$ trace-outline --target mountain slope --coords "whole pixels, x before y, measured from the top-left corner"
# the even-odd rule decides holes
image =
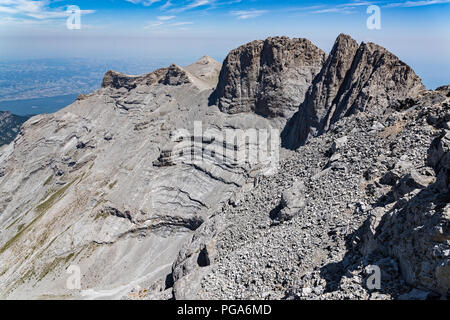
[[[203,122],[203,130],[217,137],[211,146],[222,145],[219,134],[226,128],[273,128],[269,121],[253,114],[238,117],[222,113],[215,107],[207,106],[213,79],[217,77],[217,63],[210,60],[206,66],[203,59],[186,70],[175,65],[140,76],[130,76],[112,71],[106,72],[101,89],[89,95],[83,95],[73,104],[53,114],[34,117],[24,125],[22,134],[13,145],[7,146],[0,155],[0,257],[0,295],[4,298],[43,298],[50,297],[105,298],[119,298],[139,284],[165,287],[165,281],[181,246],[186,237],[209,217],[210,213],[234,192],[245,187],[252,178],[264,169],[264,165],[257,168],[244,163],[234,164],[225,153],[225,161],[197,161],[185,156],[202,150],[203,132],[194,132],[194,145],[177,140],[177,130],[187,130],[192,133],[196,121]],[[70,265],[78,265],[83,273],[82,290],[67,290],[65,269]]]
[[[411,108],[400,110],[388,106],[383,114],[361,113],[340,119],[333,130],[312,138],[298,150],[286,154],[276,175],[258,179],[256,187],[228,203],[198,229],[183,249],[174,266],[175,283],[174,294],[177,299],[401,299],[448,298],[450,274],[450,221],[448,200],[449,182],[448,176],[449,160],[448,148],[450,91],[443,90],[421,94]],[[367,284],[374,265],[381,269],[381,287],[372,291]],[[205,266],[195,266],[191,252],[202,252],[209,263]],[[284,215],[288,209],[292,214],[286,219]]]

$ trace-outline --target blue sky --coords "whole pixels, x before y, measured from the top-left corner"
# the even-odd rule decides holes
[[[0,59],[46,57],[76,57],[157,58],[168,58],[182,65],[207,53],[220,61],[231,48],[255,39],[263,39],[269,36],[282,35],[293,37],[306,37],[328,52],[337,35],[342,32],[349,34],[359,41],[373,41],[386,47],[412,66],[430,88],[450,82],[450,0],[372,1],[296,1],[280,0],[276,1],[262,0],[104,0],[100,1],[30,0],[0,0]],[[81,30],[69,30],[66,26],[67,15],[66,10],[69,5],[77,5],[81,10]],[[369,15],[366,11],[369,5],[378,5],[381,10],[381,30],[369,30],[365,24]]]

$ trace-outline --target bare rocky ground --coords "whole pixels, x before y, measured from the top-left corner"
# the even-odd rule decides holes
[[[434,229],[446,228],[448,238],[448,220],[442,224],[437,220],[430,224],[420,220],[419,215],[440,216],[447,200],[439,204],[437,198],[447,195],[447,190],[436,185],[436,172],[426,160],[432,141],[441,134],[442,128],[430,119],[430,114],[439,114],[445,118],[449,100],[445,92],[425,93],[414,106],[405,110],[387,110],[382,116],[371,116],[363,113],[339,120],[330,132],[311,140],[304,146],[293,152],[288,151],[277,176],[260,179],[253,191],[241,195],[216,214],[222,218],[210,222],[218,225],[213,239],[215,246],[209,254],[213,257],[195,297],[211,299],[352,299],[447,298],[448,282],[438,292],[436,283],[424,282],[422,278],[433,278],[440,268],[446,266],[448,273],[449,241],[434,239],[433,245],[415,244],[414,252],[408,252],[401,237],[422,238],[411,241],[424,242],[434,235]],[[306,205],[289,221],[279,221],[279,214],[286,206],[284,193],[301,181],[306,188],[293,188],[301,192]],[[382,214],[397,216],[405,213],[400,210],[412,210],[395,225],[378,226],[376,238],[380,238],[381,244],[373,245],[367,225]],[[372,273],[368,268],[372,265],[379,266],[382,274],[380,290],[369,290],[366,283]],[[412,266],[410,278],[401,275],[412,258],[405,255],[416,255],[419,266]],[[429,192],[435,204],[431,207],[422,194]],[[424,257],[432,247],[434,251],[430,259]],[[429,212],[419,212],[425,206]],[[395,247],[392,253],[386,247]]]

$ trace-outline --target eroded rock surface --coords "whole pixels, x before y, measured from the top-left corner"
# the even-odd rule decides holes
[[[106,72],[101,88],[92,94],[80,96],[75,103],[53,114],[36,116],[24,124],[21,134],[14,143],[3,148],[0,154],[0,294],[1,298],[121,298],[137,286],[151,287],[156,293],[160,285],[165,289],[165,280],[172,273],[171,267],[188,235],[198,228],[221,203],[263,171],[268,159],[262,159],[257,163],[234,162],[234,144],[228,145],[220,161],[202,150],[225,144],[221,134],[226,128],[267,130],[269,141],[272,125],[268,120],[253,114],[238,116],[224,114],[216,107],[208,105],[208,99],[218,77],[218,63],[207,56],[185,69],[175,65],[140,76],[131,76],[112,71]],[[71,265],[79,266],[83,277],[80,290],[69,290],[66,286],[66,269]],[[180,129],[190,134],[184,142],[174,137]],[[201,127],[200,132],[195,132],[195,123]],[[251,142],[248,148],[257,148]]]
[[[219,78],[219,82],[214,97],[221,111],[232,114],[246,112],[253,112],[268,117],[280,117],[289,118],[296,110],[298,105],[304,100],[305,94],[315,76],[321,69],[326,57],[324,52],[306,39],[290,39],[286,37],[275,37],[264,40],[254,41],[231,51],[225,60]]]
[[[291,120],[284,133],[284,146],[295,149],[306,142],[309,137],[320,135],[329,129],[331,125],[343,117],[359,112],[382,113],[387,107],[402,104],[408,98],[412,99],[425,89],[420,79],[411,68],[386,49],[373,43],[363,43],[358,46],[357,42],[347,35],[341,34],[337,39],[332,50],[319,74],[314,80],[306,95],[305,100],[300,106],[299,110]]]

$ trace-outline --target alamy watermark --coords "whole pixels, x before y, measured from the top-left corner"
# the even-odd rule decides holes
[[[367,9],[366,13],[371,15],[367,18],[366,25],[369,30],[380,30],[381,28],[381,9],[379,6],[375,5],[370,5]]]
[[[77,30],[81,29],[81,10],[78,6],[74,5],[70,5],[69,7],[68,5],[67,11],[66,11],[69,16],[66,21],[66,25],[69,30]]]
[[[252,167],[257,165],[261,166],[263,175],[272,175],[277,172],[279,164],[280,138],[280,134],[279,130],[274,128],[266,129],[259,129],[253,128],[245,129],[235,129],[227,128],[223,130],[211,128],[203,131],[203,126],[201,121],[194,121],[193,133],[186,129],[177,129],[171,133],[170,138],[172,142],[171,146],[162,152],[159,160],[162,165],[173,165],[180,163],[199,165],[203,164],[210,165],[208,164],[223,165],[228,167],[243,166],[247,166]]]
[[[67,279],[66,282],[66,288],[69,290],[80,290],[81,288],[81,268],[77,265],[71,265],[67,268],[66,273],[70,275]]]
[[[366,281],[367,288],[370,290],[380,290],[381,288],[381,271],[379,266],[375,265],[370,265],[366,267],[366,272],[370,274]]]

